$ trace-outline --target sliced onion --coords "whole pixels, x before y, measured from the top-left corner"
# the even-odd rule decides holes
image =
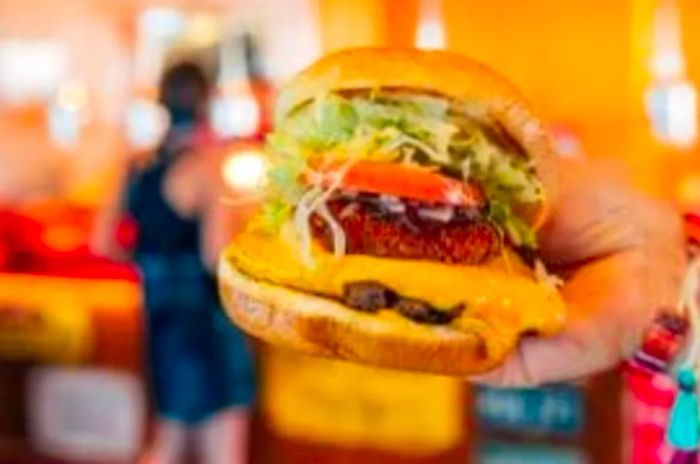
[[[384,203],[396,203],[401,201],[398,197],[392,195],[380,194],[379,197],[380,201]]]
[[[334,175],[332,183],[325,189],[320,186],[321,176],[316,179],[317,184],[305,193],[297,204],[293,219],[296,232],[299,240],[302,262],[307,267],[313,267],[315,263],[312,252],[311,227],[310,222],[312,213],[318,213],[329,225],[333,236],[334,254],[336,258],[344,255],[346,240],[343,229],[332,216],[325,203],[339,187],[347,171],[356,161],[350,160]]]
[[[310,218],[313,211],[311,204],[321,193],[319,188],[313,188],[305,193],[297,204],[293,219],[294,226],[299,242],[302,263],[307,267],[313,267],[315,263],[311,250],[311,241]]]
[[[400,203],[393,203],[385,205],[386,209],[390,212],[396,214],[401,214],[405,213],[406,209],[406,205],[404,203],[398,202]]]
[[[441,207],[439,208],[420,208],[417,210],[417,214],[421,219],[425,219],[445,223],[449,222],[454,216],[454,208],[450,207]]]
[[[346,249],[346,237],[341,225],[337,222],[328,209],[326,203],[322,203],[317,207],[317,212],[322,219],[327,223],[330,228],[333,240],[333,249],[334,257],[338,259],[344,256]]]
[[[406,212],[406,206],[398,197],[389,195],[379,195],[379,202],[383,208],[387,210],[392,213],[398,214]]]

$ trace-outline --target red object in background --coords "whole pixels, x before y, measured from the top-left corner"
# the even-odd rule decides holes
[[[116,231],[116,240],[118,245],[125,250],[132,250],[136,244],[136,242],[138,235],[138,226],[135,220],[130,217],[125,217],[119,224]]]
[[[686,236],[688,240],[691,244],[700,244],[700,213],[686,213],[684,216],[684,224]]]
[[[90,250],[88,245],[95,215],[93,210],[60,203],[49,202],[30,206],[15,210],[0,210],[0,268],[8,271],[82,278],[111,278],[135,281],[139,278],[134,267],[95,256]],[[133,244],[136,236],[136,228],[132,221],[125,220],[116,233],[120,244],[127,247]]]
[[[9,261],[10,257],[8,249],[2,238],[2,220],[0,217],[0,271],[7,269],[9,266]]]
[[[87,209],[72,207],[55,203],[45,203],[19,209],[7,209],[0,212],[0,221],[4,226],[4,240],[13,255],[31,255],[45,257],[71,256],[84,255],[88,253],[87,249],[88,237],[92,222],[93,212]]]
[[[5,273],[19,275],[129,282],[136,285],[139,277],[135,267],[130,264],[111,261],[94,255],[88,245],[96,211],[58,202],[48,202],[12,210],[0,210],[0,270]],[[127,308],[122,312],[109,309],[112,300],[105,302],[105,308],[94,307],[91,315],[94,331],[94,343],[100,347],[95,354],[93,362],[131,370],[140,370],[140,355],[134,355],[134,345],[140,345],[141,336],[141,308]],[[116,233],[119,243],[126,247],[132,245],[136,237],[136,228],[133,221],[125,220]]]
[[[627,420],[630,437],[630,464],[663,464],[669,461],[672,451],[666,442],[666,429],[676,393],[675,385],[669,377],[664,374],[651,373],[639,367],[629,366],[625,376]]]
[[[7,406],[0,415],[0,462],[75,462],[70,457],[72,453],[103,452],[108,449],[138,449],[142,444],[141,428],[145,425],[147,410],[143,405],[143,325],[137,274],[133,265],[109,261],[91,254],[88,244],[95,216],[94,210],[56,202],[48,202],[15,209],[0,210],[0,275],[3,279],[5,294],[0,313],[16,311],[32,318],[26,323],[14,322],[19,328],[17,334],[4,333],[5,348],[9,339],[16,345],[0,359],[0,404]],[[74,356],[71,361],[54,360],[42,346],[54,346],[56,340],[83,340],[72,344]],[[125,221],[118,231],[118,241],[125,246],[133,243],[136,231],[132,223]],[[101,439],[98,452],[95,444],[86,442],[85,435]],[[16,308],[9,299],[19,284],[23,290],[17,292]],[[115,407],[113,421],[100,415]],[[54,323],[51,315],[63,312],[74,316],[63,316]],[[39,336],[32,330],[31,321],[36,321]],[[81,381],[82,377],[99,379],[92,383]],[[71,390],[70,381],[81,388]],[[63,368],[61,362],[69,362],[71,367]],[[49,411],[46,406],[61,406]]]

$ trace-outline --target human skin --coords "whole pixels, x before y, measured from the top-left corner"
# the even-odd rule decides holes
[[[491,372],[472,378],[476,382],[502,386],[527,386],[565,380],[579,379],[616,366],[636,349],[644,329],[659,309],[675,305],[685,264],[683,229],[679,214],[670,206],[646,197],[624,182],[611,176],[606,168],[599,165],[566,162],[560,166],[560,192],[554,208],[540,232],[541,256],[549,269],[564,277],[564,284],[561,290],[568,307],[567,321],[563,334],[549,338],[526,337],[503,365]]]

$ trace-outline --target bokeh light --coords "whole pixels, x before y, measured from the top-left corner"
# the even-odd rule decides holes
[[[232,188],[246,190],[254,190],[263,186],[266,178],[267,168],[266,160],[261,152],[254,150],[247,150],[245,151],[237,152],[229,156],[223,164],[223,176],[227,184]]]

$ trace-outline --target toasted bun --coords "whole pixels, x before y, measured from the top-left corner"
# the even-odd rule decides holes
[[[315,269],[305,268],[294,255],[294,248],[281,237],[247,230],[240,235],[222,256],[219,271],[219,284],[223,302],[231,318],[244,329],[269,342],[288,346],[310,354],[329,356],[382,366],[447,374],[466,375],[484,371],[497,364],[513,349],[522,334],[528,332],[547,336],[562,330],[566,307],[557,292],[537,282],[528,268],[513,255],[477,266],[458,266],[426,261],[410,261],[350,254],[339,260],[318,247],[314,248]],[[430,302],[438,307],[449,307],[461,302],[467,309],[450,325],[436,326],[414,322],[390,310],[372,314],[361,313],[338,302],[345,284],[363,280],[377,281],[405,296]]]
[[[229,315],[235,323],[248,332],[270,343],[287,347],[307,354],[341,359],[379,366],[452,375],[467,375],[486,371],[496,365],[506,354],[515,342],[500,343],[500,337],[488,325],[481,323],[475,324],[475,330],[466,332],[450,327],[420,325],[397,317],[393,318],[362,313],[329,299],[254,280],[241,274],[227,260],[222,260],[219,269],[219,282],[220,294]]]
[[[510,82],[484,65],[461,55],[442,51],[430,51],[411,49],[357,48],[342,51],[326,56],[298,74],[281,89],[276,110],[277,121],[284,119],[292,110],[314,98],[317,94],[331,90],[402,88],[441,94],[451,98],[476,103],[484,112],[484,118],[497,120],[511,136],[535,162],[537,173],[545,187],[547,199],[540,209],[527,214],[532,223],[541,224],[550,205],[555,203],[557,191],[557,182],[553,147],[549,136],[523,96]]]

